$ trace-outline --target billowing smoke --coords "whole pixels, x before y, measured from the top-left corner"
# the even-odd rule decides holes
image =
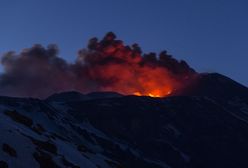
[[[121,40],[117,40],[115,34],[109,32],[101,41],[96,38],[90,39],[87,48],[80,50],[74,63],[69,63],[58,56],[58,47],[55,45],[50,45],[46,48],[40,45],[35,45],[28,49],[24,49],[21,53],[9,52],[3,55],[1,61],[4,71],[0,76],[0,95],[43,98],[57,92],[76,90],[85,93],[96,91],[112,91],[124,94],[159,96],[165,96],[182,87],[189,82],[193,76],[197,74],[185,61],[178,61],[164,51],[157,55],[154,53],[143,54],[141,49],[137,43],[130,46],[125,45]]]

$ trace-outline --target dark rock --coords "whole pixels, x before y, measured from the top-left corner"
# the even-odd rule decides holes
[[[0,168],[8,168],[8,166],[7,162],[0,160]]]
[[[59,168],[59,166],[55,163],[50,155],[45,152],[39,151],[35,151],[37,152],[33,153],[33,156],[38,163],[39,163],[40,167],[41,168]]]
[[[9,155],[13,157],[17,157],[17,154],[15,149],[9,145],[5,143],[2,145],[2,150]]]
[[[15,111],[5,111],[4,114],[5,114],[11,118],[13,120],[30,128],[32,128],[30,127],[34,124],[33,123],[32,119],[31,119],[28,117],[21,114],[14,110]]]

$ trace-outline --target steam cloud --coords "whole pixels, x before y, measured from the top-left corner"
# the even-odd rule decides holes
[[[101,41],[96,38],[90,39],[87,48],[80,50],[74,63],[69,63],[58,56],[58,47],[55,45],[50,45],[46,48],[40,45],[35,45],[28,49],[24,49],[21,53],[9,52],[3,55],[1,61],[4,71],[0,76],[0,95],[27,97],[33,97],[44,98],[56,92],[76,90],[85,93],[95,91],[115,91],[124,94],[134,94],[147,95],[151,94],[164,96],[185,85],[196,72],[184,61],[178,61],[164,51],[157,55],[155,53],[143,54],[137,43],[130,46],[125,46],[121,40],[117,40],[115,34],[109,31]]]

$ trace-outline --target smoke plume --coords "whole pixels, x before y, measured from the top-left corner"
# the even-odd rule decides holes
[[[174,91],[183,87],[190,81],[193,76],[197,74],[185,61],[178,61],[165,51],[162,52],[158,55],[154,53],[143,54],[141,49],[137,43],[130,46],[124,44],[122,40],[117,40],[115,34],[109,31],[101,41],[96,38],[90,39],[87,48],[79,50],[78,55],[74,63],[69,63],[58,56],[58,47],[55,45],[49,45],[46,48],[40,45],[34,45],[32,48],[24,49],[21,53],[9,52],[3,55],[1,61],[4,71],[0,76],[0,95],[26,97],[33,97],[44,98],[54,93],[58,92],[75,90],[85,93],[96,91],[113,91],[125,94],[156,96],[166,96]]]

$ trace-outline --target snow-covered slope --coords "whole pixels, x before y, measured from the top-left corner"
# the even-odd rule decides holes
[[[26,168],[29,167],[40,167],[44,168],[55,167],[68,167],[99,168],[122,167],[121,163],[106,154],[106,150],[108,150],[108,145],[115,146],[125,153],[126,151],[135,153],[136,155],[137,151],[129,147],[127,142],[116,139],[95,128],[87,119],[88,118],[78,120],[76,117],[71,114],[71,111],[76,110],[63,102],[53,102],[34,99],[26,99],[2,97],[0,99],[0,134],[1,132],[0,144],[2,148],[0,154],[0,167],[6,167],[7,164],[10,167]],[[144,164],[143,161],[137,161],[138,166]],[[149,161],[144,161],[149,165],[154,165]]]
[[[65,111],[58,111],[48,104],[38,100],[30,99],[17,100],[9,98],[2,98],[1,104],[0,121],[0,129],[1,135],[0,142],[3,151],[0,152],[0,160],[7,163],[11,167],[25,168],[30,167],[82,167],[97,168],[97,163],[105,167],[109,167],[104,160],[111,160],[98,153],[94,153],[89,149],[90,145],[85,146],[86,140],[76,131],[71,127],[78,125],[70,117],[66,117],[67,115],[63,113]],[[4,145],[9,147],[4,151]],[[12,150],[15,155],[11,154]],[[86,128],[90,128],[90,125]]]
[[[233,88],[229,92],[238,93],[233,96],[218,96],[218,94],[208,95],[192,93],[185,96],[176,96],[164,98],[139,97],[135,96],[123,96],[113,93],[96,93],[85,95],[74,92],[63,93],[54,95],[45,100],[26,98],[20,98],[0,97],[0,168],[39,168],[68,167],[75,168],[79,167],[84,168],[213,168],[217,167],[248,168],[248,101],[244,93],[240,95],[235,89],[247,91],[246,87],[239,88],[240,86],[225,78],[220,80],[219,75],[214,87],[219,89],[218,80],[228,86],[222,88]],[[208,80],[213,81],[213,76]],[[225,93],[223,89],[219,92]]]

